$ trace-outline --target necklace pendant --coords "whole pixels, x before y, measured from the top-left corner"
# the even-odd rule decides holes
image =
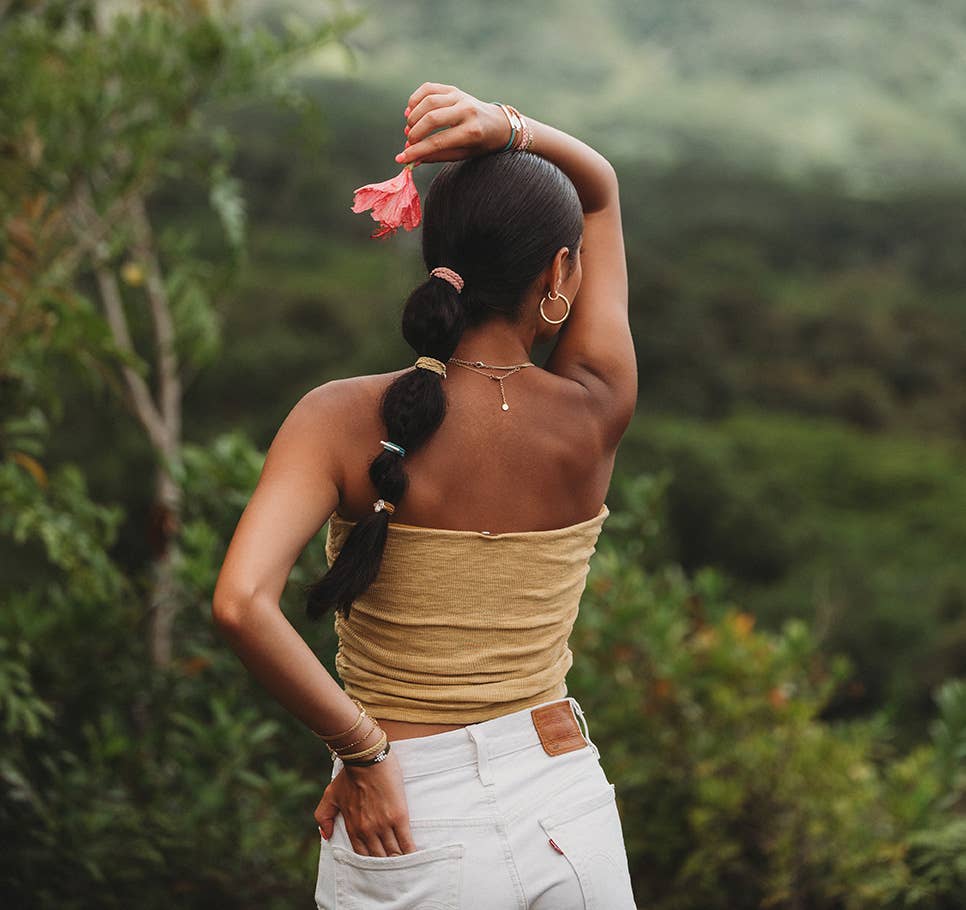
[[[502,410],[506,411],[509,410],[509,406],[506,402],[501,405]]]

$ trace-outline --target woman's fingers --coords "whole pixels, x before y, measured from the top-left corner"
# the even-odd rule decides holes
[[[408,145],[397,155],[395,160],[400,163],[436,161],[445,161],[465,157],[473,150],[471,131],[461,125],[455,125],[431,134],[422,139],[413,140],[411,131]]]
[[[378,853],[374,853],[367,840],[363,836],[351,829],[346,824],[346,831],[351,845],[354,852],[360,855],[381,855]]]
[[[455,86],[441,83],[425,82],[412,93],[407,102],[407,107],[410,113],[428,96],[432,94],[446,94],[458,91]]]
[[[349,830],[347,825],[347,832],[354,851],[360,855],[381,856],[387,856],[412,852],[417,849],[414,844],[411,837],[400,833],[398,837],[396,830],[390,828],[378,833],[369,833],[365,835],[353,830]]]
[[[415,120],[410,114],[409,123],[409,130],[405,137],[413,144],[422,140],[438,130],[454,128],[463,123],[466,118],[465,106],[458,104],[451,104],[440,107],[435,107],[427,110]]]
[[[405,852],[399,844],[395,833],[393,829],[389,829],[382,833],[382,847],[385,851],[385,855],[390,855],[401,854]]]
[[[335,791],[331,783],[325,790],[322,798],[316,808],[314,813],[314,817],[323,835],[327,838],[331,837],[333,829],[335,817],[340,811],[339,807],[334,798]]]
[[[397,825],[394,832],[396,842],[401,852],[406,853],[414,852],[418,849],[413,839],[410,827],[407,820],[406,825]]]
[[[444,111],[448,108],[455,106],[460,99],[458,92],[447,92],[445,93],[434,93],[426,95],[419,103],[410,108],[405,120],[412,129],[427,115],[435,111]]]

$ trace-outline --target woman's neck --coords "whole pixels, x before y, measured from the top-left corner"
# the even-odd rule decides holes
[[[460,359],[474,361],[482,361],[489,364],[508,365],[523,363],[531,359],[531,349],[533,345],[533,337],[525,338],[525,330],[502,320],[496,320],[484,325],[467,329],[463,334],[453,356]]]

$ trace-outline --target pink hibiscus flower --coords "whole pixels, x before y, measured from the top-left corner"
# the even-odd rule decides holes
[[[383,182],[362,186],[354,191],[354,202],[351,210],[357,214],[372,208],[371,217],[380,223],[380,228],[371,235],[371,240],[394,234],[400,226],[409,231],[419,225],[421,218],[420,198],[412,176],[414,162],[405,165],[398,175]]]

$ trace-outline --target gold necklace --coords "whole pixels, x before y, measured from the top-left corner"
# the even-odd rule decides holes
[[[451,357],[449,361],[499,382],[502,401],[501,410],[506,411],[510,410],[506,398],[503,385],[504,379],[526,367],[536,365],[529,361],[515,365],[501,366],[489,364],[482,361],[469,361]],[[494,375],[483,371],[484,367],[491,369],[503,370],[507,371],[501,376]]]

